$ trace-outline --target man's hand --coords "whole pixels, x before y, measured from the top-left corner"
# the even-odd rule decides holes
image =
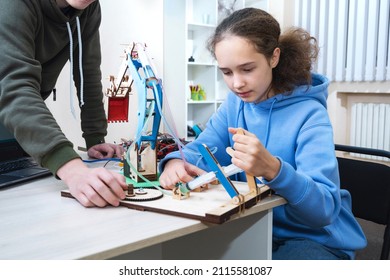
[[[98,144],[91,147],[88,151],[88,156],[91,158],[100,159],[117,157],[121,158],[124,154],[124,150],[122,146],[120,145],[113,144],[109,143],[101,143],[103,144]]]
[[[83,206],[88,207],[98,206],[99,207],[104,207],[108,205],[118,206],[121,199],[125,199],[126,195],[124,191],[127,187],[125,177],[120,174],[110,171],[104,168],[89,168],[83,163],[81,159],[74,159],[63,165],[57,172],[58,177],[64,181],[68,187],[72,196],[76,198]]]

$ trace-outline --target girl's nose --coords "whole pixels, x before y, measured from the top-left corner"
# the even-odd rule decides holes
[[[241,79],[243,78],[239,75],[235,75],[233,79],[233,86],[235,89],[239,89],[243,87],[245,84],[244,79]]]

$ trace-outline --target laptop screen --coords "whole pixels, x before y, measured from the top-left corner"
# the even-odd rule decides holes
[[[25,153],[11,133],[0,123],[0,161],[12,160],[13,159],[19,158],[25,155]]]
[[[25,182],[36,178],[40,178],[44,176],[50,175],[52,173],[46,168],[42,168],[30,157],[24,151],[10,132],[0,123],[0,172],[0,188],[4,189],[4,188]]]

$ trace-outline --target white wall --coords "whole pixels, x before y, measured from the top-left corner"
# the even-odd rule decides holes
[[[163,9],[163,1],[159,0],[100,0],[102,11],[102,22],[100,31],[101,39],[102,61],[102,76],[103,92],[109,85],[108,76],[112,74],[116,76],[123,58],[123,51],[126,45],[136,42],[142,42],[147,44],[148,48],[148,53],[152,56],[159,75],[163,75]],[[81,135],[80,123],[79,119],[75,120],[70,112],[69,99],[69,67],[67,65],[62,72],[57,83],[57,101],[53,102],[51,97],[46,102],[47,106],[49,107],[67,137],[77,146],[85,147],[85,143]],[[120,142],[121,137],[129,139],[133,137],[137,123],[136,111],[137,97],[133,95],[130,98],[129,123],[109,123],[108,130],[107,142]],[[105,97],[105,105],[108,101]],[[77,102],[75,101],[77,110]]]
[[[287,27],[291,27],[294,23],[294,14],[295,0],[268,0],[268,11],[274,18],[278,20],[279,23],[282,30],[282,31]]]
[[[366,102],[367,103],[390,103],[390,81],[385,82],[336,82],[330,83],[329,90],[329,94],[327,102],[329,115],[331,120],[334,132],[334,141],[338,144],[349,144],[350,136],[350,113],[349,109],[352,103]]]

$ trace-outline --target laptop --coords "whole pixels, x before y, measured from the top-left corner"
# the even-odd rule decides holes
[[[38,178],[39,178],[53,174],[49,170],[40,166],[24,151],[10,132],[0,123],[0,189],[11,186]]]

